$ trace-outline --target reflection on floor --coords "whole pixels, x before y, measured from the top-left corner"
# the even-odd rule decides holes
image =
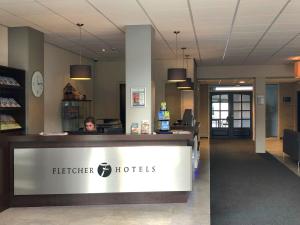
[[[45,207],[23,208],[12,208],[0,213],[0,225],[88,225],[86,224],[95,225],[101,224],[110,225],[184,225],[210,225],[210,173],[208,140],[205,139],[201,141],[201,157],[199,173],[197,173],[195,180],[194,188],[187,203],[167,204],[144,204],[93,206],[59,207]]]
[[[289,156],[285,154],[283,159],[282,139],[272,138],[267,138],[266,141],[266,145],[267,151],[271,154],[278,160],[283,163],[283,164],[297,175],[300,176],[300,173],[298,173],[297,168],[297,162],[291,160]]]

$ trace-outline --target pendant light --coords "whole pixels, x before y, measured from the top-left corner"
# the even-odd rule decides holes
[[[82,65],[81,49],[81,31],[83,24],[77,23],[78,28],[79,26],[80,36],[80,64],[78,65],[70,65],[70,78],[74,80],[90,80],[92,76],[91,67],[90,65]]]
[[[186,77],[186,69],[184,68],[169,68],[168,71],[168,82],[180,82],[185,81]],[[177,35],[181,32],[179,31],[174,31],[174,33],[176,36],[176,62],[178,61],[177,58]]]
[[[192,83],[191,78],[186,78],[186,81],[182,82],[178,82],[177,84],[177,88],[181,90],[191,90],[192,88],[193,81]]]
[[[187,79],[183,82],[177,82],[177,88],[183,91],[189,91],[193,90],[194,83],[192,82],[191,78],[185,78]],[[187,59],[187,64],[186,69],[188,72],[188,61]],[[183,54],[184,55],[184,50],[187,48],[182,48]],[[189,55],[185,55],[185,58],[188,59]],[[184,61],[184,57],[183,58],[183,63]]]

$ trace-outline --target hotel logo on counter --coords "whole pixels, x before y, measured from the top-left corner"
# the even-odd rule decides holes
[[[98,168],[98,174],[102,177],[107,177],[111,174],[112,170],[111,166],[106,163],[101,163]]]
[[[100,177],[109,177],[112,172],[119,173],[155,173],[156,171],[156,166],[125,166],[123,167],[119,166],[115,166],[114,169],[107,162],[103,162],[98,166],[97,171]],[[54,167],[56,168],[52,168],[52,175],[66,175],[73,174],[71,175],[86,174],[94,174],[94,170],[95,171],[93,167],[77,167],[71,168],[63,167],[65,168],[58,167]]]
[[[54,148],[50,147],[36,148],[14,148],[13,183],[13,194],[16,196],[23,195],[80,194],[146,192],[192,191],[192,146],[150,146],[123,146],[101,147],[64,147]],[[24,184],[24,180],[32,185],[29,188]]]

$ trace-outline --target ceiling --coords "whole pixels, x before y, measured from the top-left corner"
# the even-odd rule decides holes
[[[187,47],[185,53],[196,59],[198,64],[203,65],[283,64],[289,63],[288,57],[300,54],[300,0],[294,0],[0,0],[0,23],[8,27],[25,26],[30,26],[44,33],[46,41],[68,50],[79,53],[81,45],[83,55],[95,59],[114,59],[124,57],[125,41],[125,25],[131,25],[152,24],[156,32],[155,39],[155,59],[176,59],[175,35],[173,31],[177,30],[181,31],[178,37],[178,57],[182,57],[180,47]],[[79,37],[79,30],[75,23],[84,23],[81,43]]]

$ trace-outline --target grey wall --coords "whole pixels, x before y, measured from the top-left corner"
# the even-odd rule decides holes
[[[170,113],[170,120],[171,124],[182,118],[181,113],[181,93],[179,89],[178,91],[176,84],[172,83],[166,83],[165,86],[165,98],[167,105],[168,110]]]
[[[40,132],[44,130],[44,94],[40,97],[36,97],[32,94],[31,85],[31,81],[32,75],[35,71],[39,71],[44,75],[44,37],[43,33],[28,27],[20,27],[16,28],[8,28],[8,66],[22,69],[26,71],[25,79],[26,87],[26,132],[30,134],[35,134]]]
[[[116,61],[100,61],[96,63],[96,77],[93,83],[94,89],[95,116],[98,118],[119,118],[119,83],[125,83],[125,61],[121,59]],[[166,101],[170,92],[166,91],[165,89],[167,82],[167,72],[168,68],[176,67],[176,60],[157,60],[153,60],[152,88],[155,88],[155,96],[152,96],[152,108],[155,116],[159,109],[161,101]],[[185,106],[193,104],[192,99],[194,99],[193,92],[187,93],[182,98],[182,92],[176,90],[172,90],[176,92],[177,102],[173,105],[169,107],[173,108],[176,107],[175,111],[170,110],[172,120],[176,120],[182,118],[181,112]],[[194,68],[193,65],[193,60],[189,60],[188,73],[190,77],[193,73]],[[174,115],[172,119],[172,114]]]
[[[200,98],[199,105],[199,117],[200,127],[199,132],[201,137],[209,137],[209,98],[208,85],[206,84],[201,84],[200,87],[200,93],[199,100]]]
[[[197,65],[194,59],[193,62],[193,70],[194,90],[193,95],[194,93],[194,114],[196,121],[199,121],[200,103],[200,86],[198,82],[197,75]]]
[[[126,69],[126,133],[130,133],[131,123],[138,123],[140,128],[141,121],[145,120],[149,121],[150,125],[150,132],[154,127],[154,117],[152,107],[152,98],[153,94],[152,79],[152,59],[153,37],[154,31],[151,25],[136,25],[132,26],[126,26],[126,62],[125,60]],[[146,91],[145,96],[145,107],[131,107],[131,88],[145,88]]]
[[[96,63],[96,75],[95,79],[93,83],[94,87],[94,98],[95,118],[120,118],[119,114],[120,112],[119,100],[120,91],[119,87],[121,83],[125,83],[125,61],[101,61]]]
[[[283,130],[286,129],[291,129],[296,130],[296,107],[297,103],[296,92],[297,84],[293,83],[285,83],[279,85],[279,99],[278,97],[279,105],[279,136],[282,137],[283,135]],[[283,97],[291,97],[291,102],[283,102]]]
[[[45,54],[44,58],[45,72],[44,80],[45,84],[44,97],[44,132],[62,132],[61,109],[61,102],[63,98],[63,89],[69,81],[81,94],[85,94],[89,100],[93,100],[93,91],[94,85],[96,78],[91,79],[93,80],[78,81],[70,79],[70,64],[79,64],[79,55],[73,53],[45,42],[44,46]],[[82,63],[92,65],[93,67],[93,61],[82,56]]]
[[[194,109],[194,92],[188,92],[180,91],[175,89],[171,91],[171,90],[166,91],[166,86],[168,89],[172,88],[172,84],[169,88],[168,85],[168,79],[167,81],[168,68],[176,68],[182,65],[181,60],[179,65],[175,59],[164,60],[160,60],[156,59],[158,60],[154,60],[154,72],[153,74],[156,86],[155,95],[156,93],[155,102],[155,111],[157,112],[159,109],[160,102],[173,97],[169,94],[172,93],[177,96],[177,101],[169,101],[168,106],[169,110],[171,108],[174,110],[170,110],[171,116],[171,121],[181,119],[184,111],[186,107]],[[186,60],[188,64],[187,72],[187,76],[194,79],[194,63],[193,59],[188,59],[190,60]],[[175,105],[169,105],[173,103]]]
[[[8,66],[8,28],[1,25],[0,26],[0,65],[7,66]]]

